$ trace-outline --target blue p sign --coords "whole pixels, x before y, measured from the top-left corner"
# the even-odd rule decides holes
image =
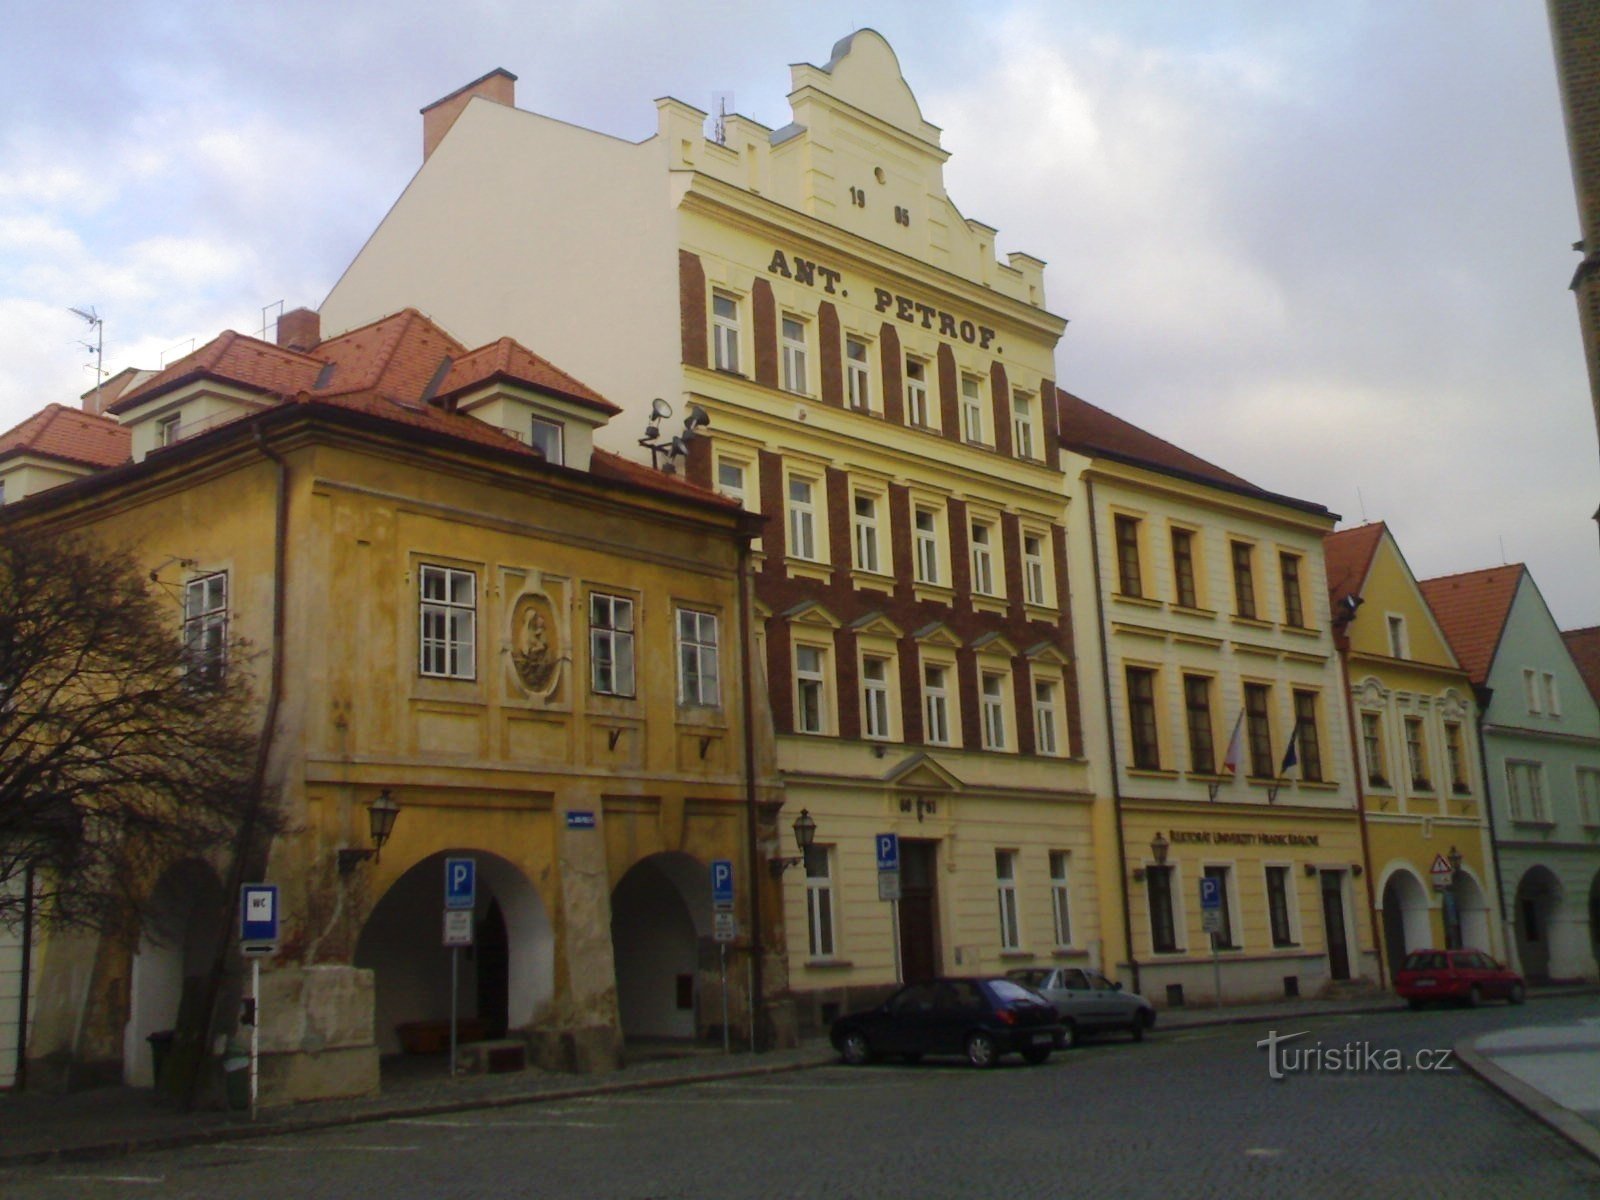
[[[445,866],[445,909],[471,909],[475,907],[475,860],[470,858],[447,858]]]
[[[734,874],[732,860],[714,860],[711,864],[711,874],[712,896],[714,904],[731,906],[734,899]]]
[[[898,870],[899,865],[898,835],[894,833],[884,833],[875,836],[877,866],[880,871]]]
[[[1221,908],[1221,880],[1210,876],[1199,879],[1200,893],[1200,902],[1202,909]]]

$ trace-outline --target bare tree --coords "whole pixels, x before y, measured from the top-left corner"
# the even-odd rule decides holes
[[[140,915],[156,874],[172,860],[206,854],[233,841],[250,806],[257,744],[244,648],[236,639],[230,645],[215,622],[206,631],[184,630],[183,600],[147,579],[128,551],[108,549],[85,535],[20,528],[0,521],[0,922],[14,923],[22,905],[21,889],[3,886],[31,872],[37,918],[50,924],[106,931],[126,930]]]

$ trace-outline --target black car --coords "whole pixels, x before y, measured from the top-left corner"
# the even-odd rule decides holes
[[[964,1055],[973,1066],[993,1067],[1004,1053],[1017,1052],[1030,1064],[1044,1063],[1063,1033],[1053,1004],[1032,990],[1004,977],[942,978],[906,985],[876,1008],[843,1016],[833,1023],[830,1038],[846,1063],[859,1066],[883,1054],[914,1062],[924,1055]]]

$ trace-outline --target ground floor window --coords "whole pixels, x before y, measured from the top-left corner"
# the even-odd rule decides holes
[[[1171,886],[1171,867],[1154,866],[1147,869],[1146,880],[1150,910],[1151,932],[1153,949],[1158,952],[1173,952],[1178,949],[1175,933]]]
[[[1266,870],[1266,882],[1271,936],[1274,947],[1286,947],[1294,945],[1292,930],[1289,913],[1289,866],[1268,866]]]
[[[831,851],[829,847],[814,844],[805,851],[807,909],[810,956],[816,958],[831,957],[834,953],[834,925],[831,872]]]

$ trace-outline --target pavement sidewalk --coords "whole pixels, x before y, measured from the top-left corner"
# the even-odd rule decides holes
[[[145,1089],[106,1087],[65,1095],[30,1092],[0,1094],[0,1167],[47,1161],[95,1161],[139,1152],[226,1141],[260,1138],[361,1123],[532,1103],[562,1101],[621,1092],[782,1073],[836,1062],[838,1057],[823,1037],[780,1052],[723,1054],[719,1048],[685,1047],[668,1056],[649,1058],[600,1076],[575,1076],[532,1069],[511,1074],[452,1078],[416,1069],[386,1073],[383,1095],[362,1099],[325,1101],[263,1111],[255,1121],[240,1113],[178,1111]],[[1156,1032],[1274,1020],[1298,1021],[1316,1017],[1385,1012],[1403,1007],[1390,994],[1373,994],[1336,1000],[1302,1000],[1253,1005],[1162,1010]],[[1572,989],[1552,989],[1545,994],[1566,994]]]
[[[1461,1040],[1456,1046],[1457,1056],[1464,1066],[1600,1162],[1600,1016],[1557,1025],[1529,1026]]]

